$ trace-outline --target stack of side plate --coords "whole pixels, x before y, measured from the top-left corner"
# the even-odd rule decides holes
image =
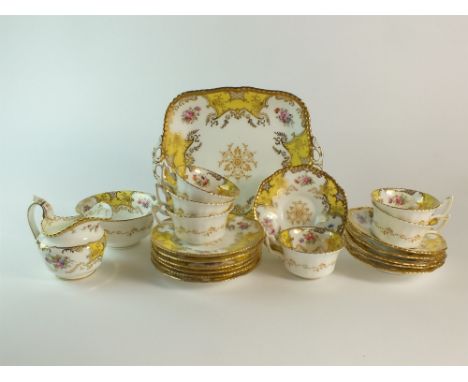
[[[371,207],[352,208],[349,212],[344,237],[346,247],[352,256],[363,262],[374,267],[388,272],[404,274],[409,273],[422,273],[434,271],[439,268],[445,263],[447,246],[443,237],[439,234],[428,234],[419,247],[411,249],[400,248],[381,241],[372,234],[370,229],[372,220],[373,212]]]
[[[171,220],[164,220],[154,228],[152,234],[152,251],[151,256],[153,264],[162,272],[174,278],[186,281],[211,282],[231,279],[247,273],[254,269],[260,260],[264,235],[263,229],[257,221],[241,216],[229,215],[226,233],[222,239],[205,245],[194,245],[186,244],[176,237]]]

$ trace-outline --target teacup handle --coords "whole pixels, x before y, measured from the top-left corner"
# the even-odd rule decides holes
[[[164,160],[160,162],[155,164],[154,168],[154,172],[155,178],[159,181],[163,183],[167,183],[165,179],[165,170],[167,170],[166,172],[175,182],[177,179],[176,173],[173,167],[169,165],[169,163],[165,160]]]
[[[446,198],[445,199],[440,205],[437,209],[437,214],[440,215],[447,215],[450,211],[453,203],[454,197],[452,196],[450,196]]]
[[[450,217],[450,215],[435,215],[433,216],[432,216],[430,221],[429,224],[432,228],[432,230],[436,233],[442,229],[447,223]]]
[[[159,210],[159,212],[166,216],[170,216],[169,215],[166,210],[170,210],[170,206],[167,202],[168,198],[169,198],[165,188],[168,185],[159,184],[159,183],[155,185],[156,191],[156,198],[159,205],[160,212]],[[161,197],[160,191],[164,196],[164,201]]]
[[[278,251],[273,249],[271,245],[271,239],[269,235],[266,235],[264,241],[264,242],[268,249],[270,253],[279,257],[282,259],[284,258],[284,256],[282,252]]]
[[[41,232],[36,221],[34,214],[34,210],[37,206],[41,207],[44,219],[46,216],[46,209],[45,205],[48,203],[45,200],[39,197],[34,196],[33,198],[33,202],[29,205],[27,212],[28,223],[32,232],[33,235],[36,240]]]
[[[158,213],[166,217],[169,217],[169,213],[168,215],[166,207],[167,208],[164,204],[156,203],[158,204],[154,204],[152,208],[152,212],[154,220],[159,224],[162,222],[160,218],[158,217]]]

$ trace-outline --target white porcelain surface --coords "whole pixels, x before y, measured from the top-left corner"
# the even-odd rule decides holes
[[[108,237],[108,245],[111,247],[126,247],[134,245],[139,242],[150,233],[153,223],[153,216],[152,211],[155,201],[154,196],[143,192],[142,191],[123,191],[107,192],[94,195],[84,199],[77,204],[76,209],[78,213],[84,214],[97,203],[100,201],[108,202],[112,209],[112,219],[102,223]]]
[[[374,190],[371,194],[372,202],[382,210],[390,215],[404,220],[410,222],[422,224],[429,224],[433,218],[439,218],[447,215],[450,211],[453,201],[453,196],[448,197],[441,203],[438,199],[431,195],[426,193],[414,190],[399,188],[383,188]]]
[[[226,225],[229,211],[218,215],[202,217],[190,217],[180,216],[169,211],[167,211],[172,220],[176,236],[183,241],[192,244],[206,244],[221,239],[224,235],[226,231]]]
[[[371,225],[371,232],[383,242],[403,248],[419,248],[426,235],[437,233],[446,223],[448,219],[440,219],[435,225],[428,225],[412,223],[394,217],[381,210],[374,204],[373,213],[373,217]]]

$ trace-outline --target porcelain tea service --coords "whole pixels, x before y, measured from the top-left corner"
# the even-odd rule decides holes
[[[227,87],[187,92],[175,98],[167,107],[161,141],[153,150],[153,168],[156,181],[155,196],[144,192],[125,190],[99,193],[85,198],[76,204],[77,217],[57,217],[45,199],[35,197],[28,209],[28,221],[44,261],[56,276],[66,279],[79,279],[92,274],[101,264],[106,246],[120,248],[135,245],[151,233],[151,260],[160,271],[171,277],[187,281],[208,282],[226,280],[250,272],[260,261],[263,242],[271,253],[278,255],[286,269],[292,274],[305,279],[318,279],[332,274],[343,245],[357,259],[382,270],[397,273],[416,273],[431,272],[445,264],[447,245],[440,231],[449,219],[453,196],[440,201],[428,193],[402,188],[379,188],[371,193],[372,206],[348,210],[346,194],[334,178],[323,170],[322,150],[311,132],[309,114],[306,106],[299,98],[289,93],[248,87]],[[44,212],[41,223],[37,224],[33,214],[37,206]]]

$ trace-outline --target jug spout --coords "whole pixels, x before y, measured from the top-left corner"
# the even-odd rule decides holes
[[[52,207],[47,201],[40,197],[34,196],[33,201],[29,207],[27,215],[30,228],[36,241],[44,241],[46,236],[49,244],[53,243],[58,246],[67,246],[71,243],[82,243],[87,240],[88,236],[99,236],[99,234],[104,232],[99,225],[99,221],[108,220],[112,217],[112,208],[108,205],[104,203],[97,203],[86,215],[68,216],[64,217],[55,215]],[[39,206],[42,210],[42,219],[39,225],[34,215],[34,209]],[[94,232],[87,232],[92,229]]]

